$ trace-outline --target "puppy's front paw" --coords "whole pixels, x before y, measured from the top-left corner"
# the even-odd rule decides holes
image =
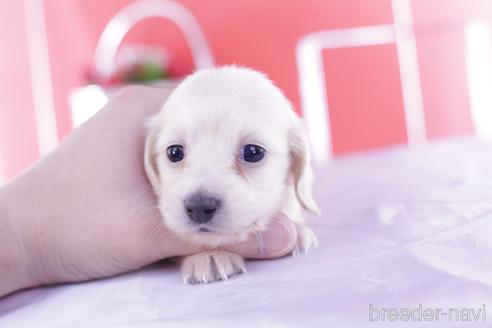
[[[318,241],[312,229],[300,223],[295,223],[297,231],[297,241],[295,246],[292,252],[292,255],[295,256],[301,253],[306,253],[312,248],[318,246]]]
[[[244,260],[239,255],[225,251],[218,250],[214,251],[208,251],[185,257],[183,260],[181,268],[184,283],[188,283],[192,284],[199,283],[207,283],[220,280],[226,280],[230,277],[237,274],[246,272]]]

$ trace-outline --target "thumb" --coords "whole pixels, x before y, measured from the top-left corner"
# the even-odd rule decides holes
[[[278,213],[273,219],[267,228],[267,230],[257,234],[258,235],[251,235],[246,241],[224,246],[223,249],[236,253],[246,258],[253,259],[268,259],[281,257],[289,253],[294,248],[297,238],[297,234],[295,225],[284,213]]]

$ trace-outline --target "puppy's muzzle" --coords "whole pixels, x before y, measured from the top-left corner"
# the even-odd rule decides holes
[[[199,224],[206,223],[212,220],[213,217],[221,205],[221,201],[218,197],[209,196],[203,193],[199,192],[192,195],[184,200],[184,206],[188,216],[192,221]]]

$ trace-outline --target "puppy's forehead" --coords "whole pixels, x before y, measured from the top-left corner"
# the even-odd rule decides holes
[[[169,139],[177,139],[176,142],[195,143],[202,143],[229,144],[234,147],[239,142],[248,143],[256,143],[265,146],[269,146],[282,147],[287,134],[287,129],[267,111],[260,111],[252,110],[246,106],[237,105],[230,107],[222,107],[212,106],[207,110],[198,111],[191,106],[182,109],[178,115],[172,115],[166,123],[164,131]]]
[[[223,67],[225,68],[205,70],[198,72],[189,77],[179,85],[169,100],[169,105],[175,105],[179,107],[183,110],[191,110],[195,114],[202,114],[207,115],[213,113],[225,115],[233,113],[237,115],[244,114],[250,114],[256,113],[260,115],[277,117],[280,118],[285,117],[285,111],[290,110],[290,104],[277,87],[274,86],[271,81],[261,74],[250,70],[231,67]]]
[[[290,122],[291,109],[290,104],[280,91],[269,80],[259,73],[243,69],[229,67],[219,69],[207,70],[196,73],[182,83],[175,91],[166,103],[163,115],[166,122],[176,130],[171,133],[203,134],[214,135],[218,137],[261,139],[273,140],[275,134],[277,139],[285,134]]]

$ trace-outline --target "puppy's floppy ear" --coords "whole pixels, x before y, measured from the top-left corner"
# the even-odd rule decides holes
[[[296,196],[303,208],[311,212],[319,215],[320,211],[312,195],[312,190],[313,174],[310,161],[310,153],[305,132],[299,118],[296,117],[296,123],[289,133],[289,143],[291,162],[291,173],[294,179],[294,185]]]
[[[148,179],[156,195],[160,196],[160,181],[156,158],[156,151],[155,151],[159,134],[159,118],[160,117],[156,116],[151,118],[148,122],[147,127],[147,136],[145,141],[144,164],[145,171]]]

